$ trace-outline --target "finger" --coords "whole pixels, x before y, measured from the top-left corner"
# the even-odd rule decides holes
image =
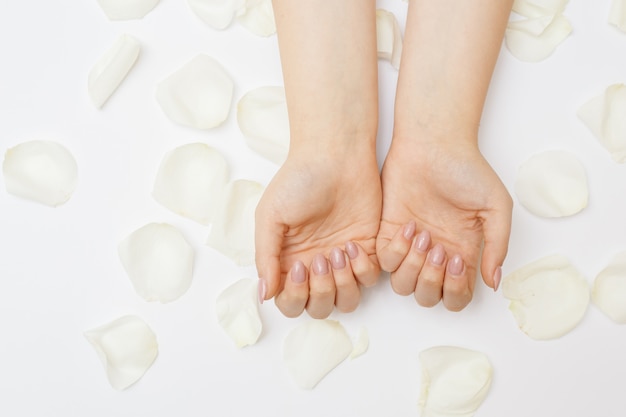
[[[441,300],[443,292],[443,286],[445,271],[446,254],[442,244],[436,244],[428,253],[424,264],[418,278],[414,295],[417,302],[422,306],[431,307],[435,305]]]
[[[409,295],[415,291],[418,277],[426,259],[427,252],[430,247],[431,239],[428,231],[423,231],[414,238],[410,249],[404,260],[396,270],[397,271],[391,273],[390,281],[393,289],[397,294],[404,295]]]
[[[332,311],[334,307],[336,289],[329,265],[328,261],[322,254],[316,254],[310,267],[309,290],[309,298],[306,306],[306,310],[312,318],[321,319],[328,317]]]
[[[512,206],[512,202],[509,197],[506,207],[498,211],[491,211],[483,219],[484,246],[483,250],[481,266],[481,272],[484,282],[490,287],[497,291],[501,278],[501,267],[504,262],[508,249],[511,228]]]
[[[274,297],[280,288],[281,280],[280,255],[284,236],[284,226],[272,220],[274,217],[265,213],[261,206],[258,206],[255,215],[255,261],[260,281],[259,284],[259,298],[260,302]]]
[[[408,253],[411,247],[412,241],[416,231],[416,224],[414,220],[399,229],[388,243],[378,251],[378,259],[383,270],[390,272],[395,271],[400,265]]]
[[[360,298],[360,290],[357,282],[353,274],[347,255],[340,248],[333,248],[330,253],[330,262],[336,289],[335,305],[340,312],[351,312],[355,310],[358,305]]]
[[[447,263],[443,286],[443,303],[446,308],[451,311],[460,311],[468,305],[472,298],[472,293],[468,275],[468,269],[460,255],[456,254]]]
[[[307,302],[309,294],[309,286],[307,278],[308,272],[302,261],[296,261],[287,276],[282,291],[276,295],[275,303],[279,310],[287,317],[293,318],[298,316],[303,312]]]
[[[345,251],[348,256],[353,275],[357,281],[359,283],[366,287],[371,287],[376,283],[380,274],[380,267],[377,262],[375,262],[359,244],[351,241],[350,241],[345,244]]]

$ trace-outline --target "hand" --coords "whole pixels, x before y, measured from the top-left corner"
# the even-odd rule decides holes
[[[482,244],[484,240],[481,268],[482,278],[488,286],[497,289],[501,275],[501,267],[507,252],[511,223],[512,200],[501,181],[471,141],[456,143],[441,141],[420,142],[394,138],[382,172],[383,200],[382,220],[377,240],[377,250],[382,269],[391,272],[391,285],[398,294],[407,295],[413,293],[418,303],[424,306],[435,306],[441,299],[448,310],[458,311],[464,308],[472,299]]]
[[[380,272],[375,250],[375,240],[378,229],[381,210],[381,196],[380,179],[373,149],[361,152],[353,150],[326,152],[323,157],[311,152],[293,152],[268,186],[257,208],[256,215],[256,263],[260,279],[259,294],[261,299],[275,298],[275,302],[282,313],[289,317],[299,316],[304,309],[314,318],[326,318],[336,306],[339,311],[347,312],[356,309],[360,298],[359,284],[369,287],[376,282]]]

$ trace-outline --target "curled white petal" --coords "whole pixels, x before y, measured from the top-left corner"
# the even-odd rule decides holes
[[[519,168],[515,184],[515,191],[519,200],[524,207],[537,216],[551,218],[569,216],[579,212],[588,205],[588,189],[587,178],[584,167],[574,155],[565,151],[554,150],[540,153],[533,156],[523,163]]]
[[[118,246],[118,253],[123,266],[137,293],[147,301],[159,301],[163,303],[175,300],[184,294],[191,285],[194,255],[193,249],[178,230],[169,224],[150,223],[138,229],[125,238]]]
[[[402,35],[398,21],[396,17],[392,12],[382,9],[376,9],[376,16],[377,44],[377,53],[379,58],[389,60],[395,69],[399,69],[402,50]]]
[[[255,210],[264,190],[263,186],[257,182],[246,180],[235,180],[227,185],[224,199],[215,214],[207,241],[207,244],[230,258],[239,265],[249,265],[254,262],[255,250],[254,242],[255,220]]]
[[[622,324],[626,324],[626,252],[622,252],[614,256],[614,257],[607,266],[596,276],[592,292],[592,297],[594,304],[598,306],[608,317],[617,323]]]
[[[159,0],[97,0],[100,6],[110,20],[120,20],[139,19],[143,17],[155,7],[159,2]]]
[[[422,412],[422,417],[471,417],[478,409],[488,394],[492,379],[492,367],[488,359],[483,353],[458,347],[446,346],[439,346],[422,351],[419,356],[422,372],[422,380],[420,393],[419,406]]]
[[[244,95],[240,100],[237,107],[237,116],[238,124],[246,140],[246,144],[252,149],[273,162],[280,165],[285,161],[288,152],[290,136],[288,114],[284,87],[278,86],[266,86],[252,90]]]
[[[194,58],[177,71],[164,80],[158,85],[156,96],[159,104],[166,115],[173,121],[182,125],[202,129],[209,129],[217,126],[224,122],[229,113],[232,99],[234,85],[232,79],[220,64],[212,58],[206,55],[200,54]]]
[[[105,52],[105,53],[92,68],[88,75],[88,89],[89,95],[94,105],[99,109],[103,105],[119,86],[134,65],[140,52],[140,45],[138,41],[130,35],[124,34],[117,39],[110,49]]]
[[[364,354],[368,350],[369,346],[369,335],[365,327],[361,327],[358,334],[352,350],[350,354],[350,359],[354,359]]]
[[[262,331],[262,323],[258,308],[258,279],[241,279],[230,286],[220,293],[216,301],[216,310],[219,324],[239,348],[256,343]]]
[[[533,339],[542,340],[557,338],[572,330],[582,319],[587,309],[590,298],[590,290],[585,278],[576,270],[566,258],[560,255],[552,255],[533,262],[515,271],[504,278],[503,283],[503,295],[510,300],[509,308],[521,330]]]
[[[245,5],[239,9],[237,19],[239,23],[251,32],[259,36],[266,37],[276,33],[276,25],[271,0],[245,0]]]
[[[160,164],[154,185],[152,194],[156,201],[176,213],[206,225],[210,223],[223,194],[228,178],[228,165],[223,156],[216,150],[203,143],[193,143],[181,146],[167,153]]]
[[[158,355],[158,346],[156,336],[147,324],[136,316],[127,315],[115,320],[107,324],[85,332],[84,335],[95,349],[106,370],[107,377],[112,387],[118,390],[125,389],[140,379],[150,367]]]
[[[521,20],[517,20],[509,22],[505,33],[505,38],[507,47],[514,56],[523,61],[532,62],[538,62],[548,57],[556,48],[561,43],[568,37],[572,30],[570,22],[561,13],[553,16],[547,16]]]
[[[626,116],[626,85],[622,84],[614,84],[607,87],[603,94],[593,98],[578,109],[578,116],[600,142],[609,152],[613,159],[618,163],[622,163],[626,162]]]
[[[626,0],[612,0],[611,8],[609,14],[609,23],[615,26],[622,31],[626,32]]]
[[[35,140],[21,143],[6,151],[3,163],[3,175],[7,192],[20,197],[55,207],[68,201],[77,185],[78,179],[78,171],[76,161],[70,152],[64,147],[56,142]]]
[[[202,20],[210,26],[216,29],[221,30],[229,26],[234,18],[237,12],[244,4],[246,0],[188,0],[188,3],[193,12]]]
[[[515,0],[513,4],[512,9],[514,12],[526,17],[533,18],[548,16],[552,16],[563,12],[569,0]]]
[[[292,330],[285,339],[283,345],[283,359],[290,374],[297,385],[305,389],[311,389],[342,361],[346,359],[352,350],[352,343],[344,328],[339,322],[331,320],[310,320],[301,324]]]

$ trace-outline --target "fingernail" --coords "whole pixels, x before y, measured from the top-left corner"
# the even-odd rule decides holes
[[[462,274],[464,265],[463,261],[460,255],[459,256],[458,254],[453,256],[453,258],[447,263],[448,272],[451,275],[457,276]]]
[[[431,250],[429,255],[430,261],[432,264],[440,266],[442,265],[445,257],[445,252],[443,248],[440,244],[436,244]]]
[[[293,265],[291,273],[291,278],[294,283],[303,283],[306,279],[305,268],[304,264],[300,261],[298,261]]]
[[[327,261],[323,255],[319,254],[318,254],[314,256],[313,264],[313,268],[314,272],[318,275],[324,275],[328,274],[328,265]]]
[[[258,284],[258,298],[259,304],[263,304],[264,301],[267,293],[267,288],[266,283],[264,279],[260,278]]]
[[[333,268],[339,270],[339,269],[343,269],[346,265],[344,253],[338,248],[333,248],[330,253],[330,261]]]
[[[499,266],[498,266],[495,271],[493,278],[494,286],[494,292],[498,290],[501,281],[502,275],[502,268]]]
[[[421,252],[425,253],[430,245],[430,235],[428,231],[422,231],[416,238],[416,249]]]
[[[415,221],[411,221],[403,227],[403,233],[404,237],[408,240],[412,239],[415,233],[416,229],[416,225]]]
[[[358,254],[358,248],[354,242],[350,241],[345,244],[346,253],[348,254],[349,258],[353,260],[353,259],[357,258]]]

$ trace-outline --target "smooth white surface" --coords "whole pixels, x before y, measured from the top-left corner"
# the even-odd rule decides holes
[[[140,21],[109,22],[96,1],[0,1],[0,153],[20,142],[33,139],[57,140],[71,151],[79,164],[80,181],[71,201],[56,210],[13,197],[0,188],[0,384],[2,416],[316,416],[416,416],[420,374],[417,353],[434,345],[457,345],[486,353],[494,368],[493,386],[476,417],[624,416],[626,328],[607,319],[597,308],[590,308],[580,325],[558,341],[535,342],[519,331],[503,297],[478,283],[474,302],[462,313],[449,313],[441,306],[431,309],[419,308],[411,297],[394,296],[386,278],[364,294],[361,306],[352,315],[333,314],[352,336],[365,324],[371,337],[368,352],[357,360],[343,362],[310,392],[296,388],[281,361],[281,341],[302,319],[284,319],[270,301],[261,307],[265,331],[256,345],[239,350],[219,327],[214,310],[216,294],[241,277],[255,277],[254,268],[238,268],[232,261],[204,244],[209,229],[162,208],[150,195],[159,163],[166,152],[183,144],[201,141],[222,151],[231,167],[231,179],[244,178],[267,184],[277,167],[249,149],[237,127],[234,105],[225,124],[213,130],[199,131],[176,125],[165,117],[155,101],[155,85],[200,52],[218,58],[235,80],[233,103],[254,87],[283,84],[275,36],[261,39],[237,24],[222,32],[213,30],[197,18],[184,1],[164,0]],[[547,60],[533,64],[517,61],[504,47],[494,76],[480,132],[482,150],[511,192],[518,165],[536,152],[563,147],[577,155],[588,171],[590,201],[587,210],[568,219],[538,219],[517,204],[505,274],[539,257],[556,252],[566,254],[589,281],[608,263],[612,255],[626,248],[626,166],[615,163],[575,115],[579,106],[610,84],[626,81],[626,35],[607,23],[610,2],[571,0],[564,12],[575,31]],[[135,229],[151,221],[171,223],[181,230],[197,252],[192,286],[182,298],[166,305],[146,302],[135,293],[117,257],[117,243]],[[112,389],[93,349],[82,336],[83,332],[126,314],[136,314],[147,322],[159,339],[160,355],[144,378],[121,394]],[[142,43],[142,54],[134,68],[101,111],[92,107],[87,92],[87,73],[105,49],[122,33],[130,33]],[[380,163],[391,135],[393,99],[397,73],[387,61],[380,61],[381,109],[379,159]],[[406,2],[386,0],[377,5],[395,11],[404,29]]]

